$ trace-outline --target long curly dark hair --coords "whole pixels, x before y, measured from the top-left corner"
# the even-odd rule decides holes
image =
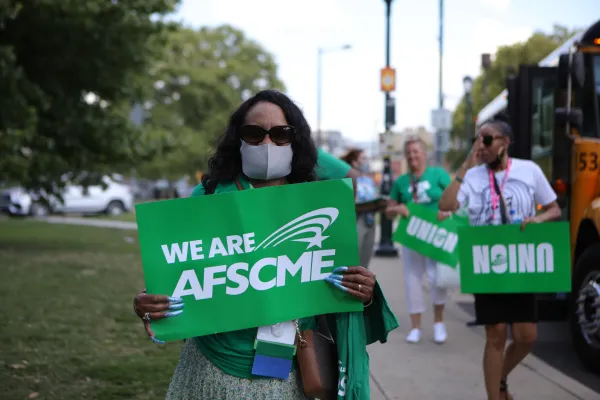
[[[317,162],[317,150],[311,136],[311,130],[300,109],[291,99],[281,92],[274,90],[265,90],[259,92],[242,104],[231,116],[228,127],[224,135],[219,139],[216,150],[208,162],[208,172],[202,176],[201,182],[205,189],[206,193],[214,193],[216,187],[221,183],[233,180],[242,173],[241,154],[240,155],[241,140],[237,129],[245,123],[246,116],[251,108],[260,102],[269,102],[281,108],[288,124],[295,127],[295,134],[291,144],[293,152],[292,167],[291,172],[287,177],[288,183],[295,183],[308,182],[316,180],[315,169]]]

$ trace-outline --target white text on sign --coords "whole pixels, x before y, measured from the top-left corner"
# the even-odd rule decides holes
[[[491,246],[485,245],[472,246],[474,274],[488,274],[492,272],[496,274],[515,273],[554,273],[554,254],[552,245],[548,243],[542,243],[537,245],[533,244],[511,244],[507,245],[499,244]]]
[[[429,222],[415,216],[411,216],[406,230],[407,234],[443,250],[449,253],[453,253],[458,243],[458,236],[454,233],[448,232],[445,228],[437,226]]]
[[[247,291],[250,285],[253,289],[260,291],[268,290],[277,287],[285,286],[287,276],[295,277],[300,271],[300,278],[302,283],[314,281],[323,280],[331,274],[331,269],[334,265],[335,250],[328,249],[303,253],[296,262],[292,262],[286,254],[276,257],[267,257],[259,260],[251,266],[247,263],[241,262],[235,263],[229,266],[223,265],[207,267],[203,269],[203,284],[201,285],[195,270],[191,269],[183,271],[172,296],[181,297],[193,295],[196,300],[208,299],[213,297],[213,288],[218,285],[226,285],[226,295],[240,295]],[[276,276],[268,281],[261,280],[260,273],[264,268],[276,268]],[[247,277],[240,272],[246,272]],[[328,272],[323,272],[324,268]]]

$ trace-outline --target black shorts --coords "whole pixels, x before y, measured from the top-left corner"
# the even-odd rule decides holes
[[[493,325],[501,323],[511,324],[512,323],[536,323],[538,319],[536,299],[536,295],[527,293],[517,293],[513,294],[475,294],[475,303],[476,325]]]

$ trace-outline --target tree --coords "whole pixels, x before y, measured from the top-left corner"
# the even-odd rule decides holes
[[[505,89],[508,71],[512,68],[517,71],[520,64],[536,64],[576,33],[563,26],[555,25],[552,32],[548,34],[541,32],[534,33],[527,41],[499,47],[491,67],[487,73],[488,101],[492,100]],[[451,134],[452,139],[466,137],[465,126],[465,119],[466,103],[464,95],[453,113],[453,126]],[[483,86],[483,75],[479,75],[474,81],[472,93],[473,122],[470,127],[474,127],[474,118],[486,104],[483,104],[481,95]],[[452,149],[447,154],[447,161],[453,168],[457,168],[464,159],[467,149]]]
[[[276,77],[277,69],[273,56],[255,42],[249,39],[240,31],[227,25],[214,28],[204,27],[198,30],[182,29],[171,33],[161,58],[150,71],[150,83],[155,89],[154,98],[146,106],[148,110],[148,124],[152,129],[166,132],[176,143],[170,151],[158,154],[150,161],[139,167],[140,176],[175,179],[205,168],[208,153],[212,150],[215,139],[223,133],[230,115],[241,102],[260,90],[268,88],[283,89],[283,83]]]
[[[151,155],[166,143],[154,132],[135,129],[128,119],[131,104],[144,96],[143,77],[160,48],[165,35],[174,26],[161,22],[159,17],[174,10],[177,0],[85,0],[39,0],[26,2],[14,0],[0,4],[0,180],[17,182],[28,188],[56,192],[64,183],[61,176],[86,171],[88,179],[84,184],[93,184],[102,173],[115,172],[115,168],[128,166]]]

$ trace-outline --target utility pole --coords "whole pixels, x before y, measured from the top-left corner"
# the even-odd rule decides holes
[[[443,29],[444,13],[444,0],[439,0],[439,75],[438,108],[432,112],[432,125],[436,132],[435,149],[435,159],[437,164],[440,165],[443,163],[443,158],[448,149],[449,139],[449,133],[451,129],[452,121],[452,116],[449,110],[444,109],[443,76],[443,43],[444,33]]]
[[[317,146],[320,147],[322,146],[323,140],[321,128],[321,120],[322,104],[321,106],[322,98],[322,59],[323,49],[319,47],[318,51],[317,70]]]
[[[381,212],[381,228],[380,243],[375,252],[375,256],[397,257],[398,253],[392,241],[392,236],[393,222],[386,217],[385,212]],[[384,109],[385,117],[385,134],[391,134],[391,130],[395,123],[395,99],[390,95],[390,90],[385,90],[385,97]],[[391,191],[393,176],[391,165],[391,158],[389,154],[385,154],[384,159],[384,168],[382,174],[381,195],[388,196]],[[391,67],[391,31],[390,27],[391,19],[391,4],[393,0],[384,0],[386,5],[386,68],[388,71]]]
[[[465,140],[467,148],[468,148],[471,139],[474,137],[471,133],[471,122],[473,118],[472,113],[472,99],[471,97],[473,85],[473,80],[470,76],[466,76],[463,78],[463,82],[465,97]]]
[[[444,104],[443,85],[443,11],[444,1],[440,0],[439,5],[439,100],[438,105],[439,109],[443,109]]]
[[[483,74],[482,97],[482,104],[481,108],[486,107],[488,100],[488,72],[491,67],[492,62],[491,61],[491,56],[488,52],[481,55],[481,66],[483,70]]]

